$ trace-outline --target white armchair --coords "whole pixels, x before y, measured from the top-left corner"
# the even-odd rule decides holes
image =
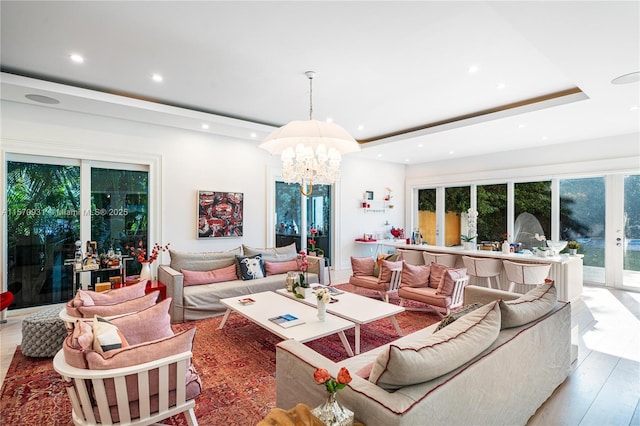
[[[68,384],[67,391],[72,404],[72,417],[75,425],[88,425],[121,423],[131,425],[148,425],[184,412],[188,425],[193,426],[198,424],[194,413],[195,399],[187,399],[187,388],[185,380],[175,380],[175,377],[186,377],[188,365],[192,356],[191,352],[185,352],[134,366],[105,370],[92,370],[73,367],[66,363],[62,349],[54,358],[53,363],[54,368]],[[110,388],[115,388],[117,406],[109,406],[107,393]],[[128,394],[128,384],[131,389],[131,378],[133,378],[138,392],[137,401],[131,401],[134,397]],[[152,381],[155,375],[156,370],[159,390],[158,395],[151,395]],[[171,372],[174,368],[176,372],[173,380],[171,380]],[[169,385],[173,381],[175,386]]]

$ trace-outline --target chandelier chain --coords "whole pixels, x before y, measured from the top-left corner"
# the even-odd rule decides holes
[[[310,88],[309,91],[309,120],[312,120],[313,108],[312,92],[313,88],[312,83],[313,79],[313,75],[308,74]]]

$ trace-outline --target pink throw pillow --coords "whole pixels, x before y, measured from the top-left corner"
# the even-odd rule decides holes
[[[361,258],[351,257],[351,262],[353,274],[355,276],[373,276],[374,267],[375,261],[373,258],[369,257]]]
[[[461,268],[457,269],[453,268],[447,268],[436,291],[436,294],[440,295],[442,294],[448,296],[452,295],[455,285],[455,281],[466,276],[467,272],[467,268]]]
[[[184,286],[197,285],[215,283],[228,281],[232,281],[237,279],[235,264],[226,267],[207,271],[191,271],[183,269],[180,270],[184,277]]]
[[[171,325],[169,311],[172,299],[167,297],[166,299],[150,307],[135,313],[112,319],[110,322],[120,330],[129,344],[130,345],[135,345],[140,343],[172,336],[174,334]]]
[[[431,262],[430,266],[429,287],[436,289],[438,289],[443,276],[448,268],[446,266]]]
[[[141,297],[145,295],[146,281],[135,284],[103,292],[86,291],[80,290],[78,292],[83,302],[81,306],[89,306],[85,297],[89,297],[92,300],[94,305],[112,305]]]
[[[297,260],[291,260],[289,261],[273,262],[269,261],[265,261],[264,264],[267,276],[281,274],[291,271],[297,271],[298,269]]]
[[[392,270],[402,270],[403,261],[397,261],[393,262],[385,260],[382,260],[378,282],[383,283],[390,283],[391,280]]]
[[[108,305],[92,306],[82,306],[77,308],[84,318],[91,318],[95,315],[106,317],[127,314],[137,312],[152,306],[155,304],[160,294],[161,293],[157,290],[148,294],[138,298],[118,303]]]
[[[421,287],[427,287],[430,285],[428,284],[430,273],[430,265],[412,265],[405,262],[403,265],[402,271],[401,286],[418,288]]]

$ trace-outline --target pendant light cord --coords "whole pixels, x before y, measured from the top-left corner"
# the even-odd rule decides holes
[[[309,93],[309,105],[310,103],[309,112],[309,120],[312,120],[313,109],[312,96],[312,87],[313,75],[308,73],[307,75],[309,79],[310,88]]]

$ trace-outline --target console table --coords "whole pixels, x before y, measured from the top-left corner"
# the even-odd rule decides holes
[[[384,242],[388,246],[408,250],[413,250],[452,254],[501,259],[524,263],[540,263],[551,264],[549,277],[555,281],[559,301],[568,302],[575,300],[581,295],[583,286],[583,263],[582,256],[571,256],[563,254],[558,256],[542,257],[513,253],[506,254],[498,251],[476,250],[466,250],[461,247],[451,247],[407,244],[403,242]],[[500,278],[501,287],[506,290],[508,281],[503,268]],[[531,286],[517,285],[515,291],[523,293],[529,290]],[[461,256],[456,266],[463,266]]]

